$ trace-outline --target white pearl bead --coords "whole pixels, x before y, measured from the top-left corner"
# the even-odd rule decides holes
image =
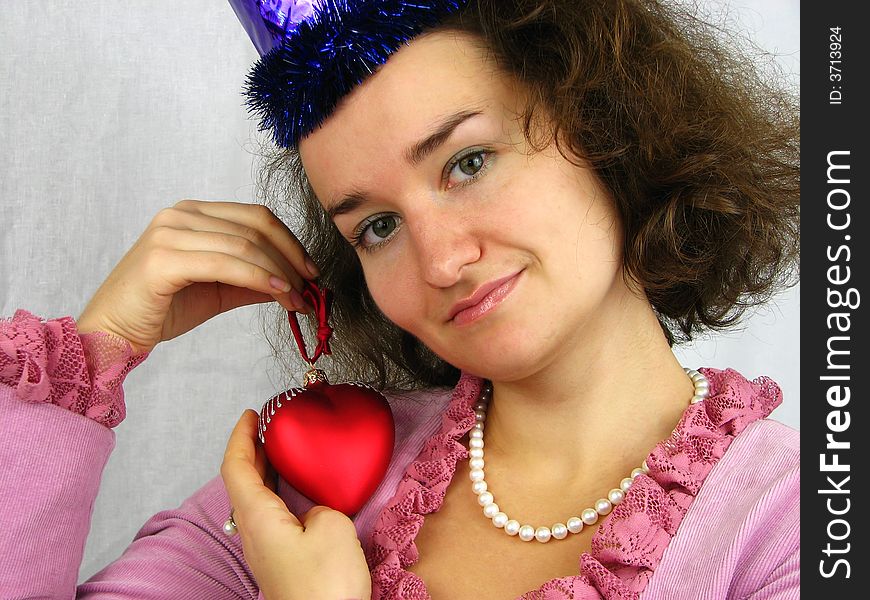
[[[568,529],[565,524],[561,523],[555,523],[551,528],[551,532],[553,537],[560,540],[565,538],[568,534]]]
[[[483,457],[476,457],[470,459],[469,464],[472,469],[483,469],[485,465]]]
[[[223,525],[223,530],[226,535],[230,536],[234,535],[237,531],[237,528],[233,527],[230,521],[228,519]]]
[[[495,502],[487,504],[483,509],[483,512],[486,517],[491,519],[495,516],[500,512],[501,512],[499,507]]]
[[[473,425],[473,429],[483,431],[484,427],[484,423],[482,422],[477,422]]]
[[[695,370],[688,374],[689,375],[693,382],[705,381],[707,380],[705,376],[701,373]]]
[[[582,520],[578,517],[575,516],[568,519],[567,524],[567,529],[572,533],[578,533],[582,530],[584,525]]]
[[[480,402],[480,403],[475,404],[473,408],[475,412],[480,411],[485,411],[487,407],[488,406],[484,403]]]
[[[633,482],[633,478],[624,478],[620,483],[620,487],[623,492],[627,492],[628,490],[631,486]]]
[[[470,458],[483,458],[484,454],[483,449],[479,448],[471,448],[473,449],[469,450],[469,454]]]
[[[707,395],[695,395],[691,400],[691,404],[696,404],[705,400],[706,396]]]
[[[592,525],[596,523],[598,519],[599,515],[595,510],[591,508],[586,508],[581,514],[581,518],[584,524],[588,525]]]
[[[649,467],[645,459],[642,463],[641,468],[645,474],[648,474],[649,472]]]
[[[610,513],[613,507],[609,500],[605,499],[598,499],[595,504],[595,511],[600,515],[604,516]]]
[[[487,490],[488,486],[484,479],[479,481],[475,481],[472,485],[472,491],[477,495],[479,495]]]
[[[505,524],[504,528],[505,532],[509,535],[515,535],[519,532],[520,526],[519,522],[510,518]]]
[[[507,515],[503,512],[498,512],[492,519],[493,525],[500,528],[504,527],[509,520]]]
[[[484,443],[483,439],[469,439],[469,444],[471,448],[478,448],[482,449],[484,447]]]
[[[469,434],[470,439],[482,439],[483,433],[482,431],[476,430],[478,431],[472,430]]]
[[[472,469],[469,474],[470,479],[473,481],[479,481],[484,479],[484,474],[483,470],[479,469]]]
[[[552,535],[552,534],[549,528],[544,526],[540,526],[535,531],[535,538],[538,542],[545,543],[549,541]]]
[[[624,493],[621,489],[613,488],[608,494],[608,499],[614,506],[620,504],[624,499]]]
[[[640,468],[636,468],[632,470],[631,475],[632,479],[636,478],[640,475],[643,474],[643,470]]]
[[[519,530],[519,538],[525,541],[531,541],[535,536],[535,529],[530,525],[523,525]]]
[[[485,506],[492,503],[494,500],[492,493],[485,491],[478,496],[478,502],[480,506]]]

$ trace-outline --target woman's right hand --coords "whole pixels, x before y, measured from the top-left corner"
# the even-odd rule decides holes
[[[159,342],[172,339],[194,328],[214,316],[241,306],[277,300],[285,309],[306,312],[311,310],[298,294],[303,288],[303,277],[311,280],[319,274],[307,253],[293,233],[265,206],[254,204],[183,200],[171,207],[161,210],[96,292],[77,321],[78,332],[103,331],[124,338],[131,344],[134,354],[151,351]],[[290,284],[283,289],[275,288],[276,277]]]

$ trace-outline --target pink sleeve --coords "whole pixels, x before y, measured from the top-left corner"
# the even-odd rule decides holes
[[[7,387],[0,387],[0,507],[0,557],[0,588],[3,598],[111,598],[144,600],[168,598],[179,599],[256,599],[258,590],[245,561],[238,537],[227,538],[220,527],[229,513],[229,500],[218,475],[176,509],[160,512],[146,522],[122,556],[76,588],[78,574],[102,473],[115,442],[115,431],[87,418],[52,404],[20,402]]]
[[[4,598],[72,598],[102,473],[115,442],[115,431],[95,421],[53,404],[21,402],[14,394],[14,388],[0,385],[0,532],[0,587]]]
[[[750,424],[711,472],[667,549],[661,563],[640,598],[688,597],[697,598],[726,598],[736,600],[787,600],[800,598],[800,441],[798,432],[773,420],[763,419]]]
[[[220,476],[213,479],[177,509],[162,512],[149,519],[120,558],[77,587],[77,579],[102,474],[115,443],[115,431],[109,427],[124,417],[121,384],[126,374],[145,357],[130,357],[129,345],[106,334],[77,335],[73,319],[65,318],[43,322],[25,311],[18,311],[13,319],[0,321],[0,529],[0,588],[3,598],[103,598],[254,599],[259,593],[242,555],[240,540],[224,536],[221,527],[230,507]]]
[[[762,587],[742,599],[744,600],[800,600],[800,546],[794,548],[790,555],[773,571]]]
[[[0,319],[0,387],[10,388],[18,400],[29,403],[50,403],[86,416],[108,427],[116,427],[126,415],[122,384],[127,374],[147,358],[148,353],[134,355],[128,341],[102,332],[78,334],[74,319],[66,317],[44,321],[25,310],[18,310],[11,319]]]
[[[244,558],[239,536],[228,537],[223,533],[222,526],[230,511],[230,503],[221,476],[216,476],[197,491],[178,508],[160,512],[149,519],[138,532],[131,544],[120,557],[79,586],[76,597],[81,599],[112,598],[136,600],[161,600],[167,598],[182,600],[220,599],[257,599],[259,591],[254,578]]]

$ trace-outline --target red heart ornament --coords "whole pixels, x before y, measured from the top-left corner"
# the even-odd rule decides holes
[[[328,342],[332,329],[327,325],[332,293],[326,288],[319,288],[314,282],[306,280],[302,296],[315,310],[318,321],[318,344],[313,358],[309,359],[295,313],[288,311],[288,319],[303,358],[310,368],[306,374],[304,387],[289,389],[266,402],[260,412],[259,437],[269,461],[280,476],[297,490],[313,501],[352,516],[362,508],[381,482],[391,461],[395,437],[394,419],[388,402],[381,393],[366,384],[351,382],[331,385],[323,371],[314,367],[314,363],[321,354],[331,354]]]
[[[377,390],[358,383],[329,384],[323,381],[316,381],[303,388],[293,388],[271,399],[262,409],[260,418],[261,438],[268,459],[280,476],[313,501],[352,516],[364,505],[383,479],[392,457],[395,434],[394,420],[388,403]]]

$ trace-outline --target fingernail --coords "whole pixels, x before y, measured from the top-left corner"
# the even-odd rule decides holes
[[[282,292],[288,292],[291,288],[289,283],[275,276],[270,276],[269,280],[270,284],[273,288]]]
[[[311,275],[315,276],[319,276],[320,273],[319,270],[313,261],[309,257],[305,257],[305,263],[307,268]]]
[[[306,306],[305,302],[302,296],[294,289],[290,289],[290,297],[295,307],[299,310]]]

